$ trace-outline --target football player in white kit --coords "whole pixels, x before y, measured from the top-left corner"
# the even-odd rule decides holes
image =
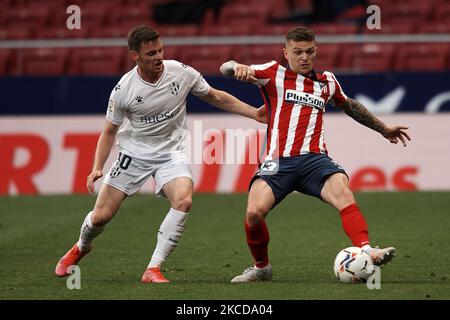
[[[156,181],[156,194],[166,197],[170,203],[170,210],[161,225],[157,237],[157,244],[147,268],[142,277],[142,283],[162,283],[169,282],[160,271],[160,266],[174,249],[182,234],[192,204],[193,180],[184,145],[187,132],[186,119],[186,99],[188,94],[192,93],[210,104],[227,111],[233,112],[261,122],[266,122],[264,113],[227,93],[210,87],[199,72],[188,66],[174,60],[163,60],[164,47],[158,32],[147,26],[138,26],[128,33],[128,45],[131,56],[137,65],[129,72],[123,76],[112,91],[108,105],[105,125],[98,141],[93,168],[87,179],[87,186],[90,193],[94,193],[94,182],[103,176],[103,167],[110,153],[117,134],[119,156],[105,177],[92,211],[88,213],[81,227],[79,240],[59,261],[55,270],[56,275],[62,277],[67,276],[69,267],[78,263],[80,259],[92,249],[92,240],[102,232],[104,227],[114,216],[124,199],[138,191],[151,175]],[[127,122],[119,129],[125,117]]]

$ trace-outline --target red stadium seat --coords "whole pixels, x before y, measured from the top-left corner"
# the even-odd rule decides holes
[[[338,59],[341,51],[340,44],[318,44],[318,49],[314,64],[314,69],[317,71],[329,71],[333,72],[338,66]]]
[[[153,25],[151,17],[151,10],[150,6],[144,3],[139,3],[136,5],[131,5],[131,4],[119,6],[114,8],[111,15],[111,20],[109,25],[112,27],[122,26],[126,26],[130,29],[134,26],[141,24]]]
[[[247,25],[253,27],[259,27],[265,23],[269,13],[269,7],[265,6],[254,6],[235,4],[237,5],[230,5],[226,6],[222,9],[219,21],[222,25],[229,25],[233,24],[242,26]]]
[[[164,45],[164,59],[167,60],[177,60],[179,61],[181,57],[180,54],[180,53],[183,49],[182,47],[171,45]]]
[[[22,49],[16,51],[16,69],[13,73],[16,75],[30,75],[34,76],[51,75],[61,75],[65,73],[66,69],[66,49],[44,48],[37,49]]]
[[[314,32],[316,35],[329,34],[353,34],[357,33],[358,29],[358,25],[354,24],[331,23],[321,23],[319,24],[314,24],[310,25],[310,27]]]
[[[436,21],[432,21],[432,22],[419,26],[418,33],[429,33],[446,34],[450,33],[450,24],[448,23]]]
[[[450,19],[450,1],[439,6],[439,8],[436,12],[436,16],[435,21],[437,21],[441,23],[447,23],[448,26]]]
[[[252,33],[252,27],[248,25],[237,25],[231,24],[233,25],[212,25],[202,28],[202,35],[207,36],[223,36],[244,35],[248,35]]]
[[[49,7],[41,6],[35,6],[32,8],[20,8],[13,10],[7,10],[4,16],[4,23],[11,27],[16,27],[23,26],[31,28],[37,28],[45,26],[49,24],[51,12]]]
[[[431,16],[432,10],[433,8],[429,2],[412,2],[408,4],[401,3],[396,5],[386,6],[382,8],[384,23],[405,23],[419,25],[426,22]]]
[[[386,44],[377,43],[373,44],[367,44],[357,45],[354,47],[352,59],[353,67],[353,71],[372,72],[383,72],[391,70],[393,65],[394,55],[394,50],[395,46],[391,44]]]
[[[103,47],[101,48],[79,48],[72,50],[69,60],[69,74],[74,75],[120,75],[123,70],[123,64],[126,48],[110,47]]]
[[[33,38],[34,32],[33,30],[28,27],[24,26],[7,26],[9,27],[4,27],[0,28],[0,40],[21,39],[28,39]]]
[[[366,34],[409,34],[413,33],[417,30],[417,26],[415,23],[411,23],[406,21],[404,22],[399,22],[401,23],[393,22],[387,22],[385,23],[383,22],[380,29],[373,29],[363,28],[363,33]]]
[[[400,47],[395,64],[395,69],[401,71],[442,71],[446,69],[449,56],[448,44],[424,43],[426,44],[406,44]]]
[[[94,38],[126,38],[129,31],[130,31],[131,27],[123,25],[119,26],[112,26],[104,28],[96,29],[92,30],[91,36]]]
[[[280,36],[280,38],[285,39],[285,36],[287,32],[299,26],[298,24],[265,24],[252,31],[252,34],[257,35],[267,35]]]
[[[90,28],[84,26],[80,29],[74,29],[70,30],[64,26],[57,26],[55,27],[49,27],[43,28],[36,30],[36,34],[37,34],[36,38],[41,39],[60,39],[87,38],[91,35]]]
[[[4,49],[0,49],[0,77],[3,76],[7,75],[9,71],[9,67],[11,63],[11,54],[10,50]]]
[[[243,46],[237,50],[233,50],[233,55],[234,59],[240,62],[248,65],[253,64],[262,64],[267,63],[274,60],[283,65],[284,65],[286,61],[283,54],[283,44],[271,44],[267,45],[257,45]]]
[[[81,8],[82,19],[81,17],[81,27],[88,27],[94,29],[106,27],[108,23],[111,10],[110,6],[105,4],[97,3],[90,3],[90,2]]]
[[[181,62],[189,65],[200,72],[206,74],[216,74],[220,73],[219,68],[221,64],[225,61],[230,60],[231,54],[231,47],[224,45],[219,45],[215,46],[198,46],[188,47],[184,48],[181,54]]]
[[[163,42],[165,37],[186,37],[197,36],[199,31],[199,27],[196,25],[178,25],[174,26],[164,25],[159,25],[154,27],[160,34],[162,38]]]

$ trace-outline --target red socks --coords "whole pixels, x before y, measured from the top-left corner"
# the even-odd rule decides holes
[[[266,223],[262,218],[257,225],[250,226],[245,220],[245,228],[248,246],[255,261],[255,267],[262,268],[268,265],[269,261],[268,254],[268,246],[270,238]],[[356,203],[354,203],[341,210],[340,214],[344,230],[347,235],[351,240],[354,246],[361,247],[369,244],[368,233],[368,226]]]
[[[262,268],[269,264],[268,253],[268,245],[270,237],[265,221],[261,219],[258,224],[251,226],[245,222],[245,228],[248,246],[255,261],[255,267]]]
[[[344,230],[347,235],[351,240],[354,246],[361,247],[365,245],[369,244],[368,232],[368,228],[367,224],[356,203],[353,203],[340,211],[340,214]]]

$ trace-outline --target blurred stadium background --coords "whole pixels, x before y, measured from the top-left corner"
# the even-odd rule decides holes
[[[85,192],[84,179],[90,168],[97,136],[101,128],[109,94],[122,74],[133,68],[126,47],[126,33],[136,24],[148,24],[159,31],[165,44],[165,58],[179,60],[199,70],[213,86],[226,91],[255,106],[262,105],[262,100],[256,87],[220,77],[217,72],[221,63],[230,59],[250,64],[277,60],[283,63],[282,49],[285,32],[298,25],[307,25],[316,31],[319,51],[316,61],[316,71],[329,70],[336,73],[347,94],[359,100],[384,120],[408,124],[414,140],[406,151],[387,145],[376,136],[337,114],[335,108],[329,107],[326,136],[331,154],[354,175],[354,190],[427,190],[450,189],[450,173],[441,170],[450,157],[448,124],[450,107],[450,0],[415,1],[304,0],[260,1],[249,0],[171,1],[147,0],[92,0],[74,1],[52,0],[2,0],[0,14],[0,87],[3,94],[0,111],[1,133],[3,137],[0,144],[2,175],[0,182],[0,195]],[[206,165],[194,167],[198,191],[243,192],[255,166],[218,167]],[[263,128],[245,120],[224,114],[191,96],[188,107],[190,130],[195,120],[202,120],[206,127],[224,130],[231,127],[248,128]],[[66,9],[73,4],[79,5],[81,13],[81,29],[69,30],[66,23],[72,13]],[[372,15],[367,9],[371,4],[380,7],[381,29],[368,29],[367,22]],[[244,159],[248,150],[237,150]],[[57,178],[63,174],[68,178],[64,182]],[[204,137],[204,145],[214,140]]]
[[[418,225],[426,225],[429,232],[437,232],[429,243],[449,243],[448,234],[440,231],[450,228],[450,172],[448,168],[450,150],[450,0],[341,0],[212,0],[208,1],[120,0],[0,0],[0,196],[0,230],[3,234],[2,264],[12,258],[1,276],[4,284],[16,289],[24,284],[5,270],[24,276],[22,258],[9,254],[20,246],[25,251],[36,242],[30,237],[17,244],[17,235],[41,233],[45,225],[57,224],[62,231],[48,233],[48,253],[35,265],[51,279],[53,264],[76,237],[79,225],[92,200],[72,195],[85,192],[85,178],[90,171],[97,139],[103,125],[109,94],[121,76],[133,67],[126,48],[126,33],[137,24],[148,24],[160,32],[165,48],[165,58],[179,60],[199,70],[212,86],[229,92],[255,106],[263,104],[258,89],[218,75],[220,63],[230,59],[250,64],[275,60],[285,63],[282,53],[285,32],[296,26],[307,25],[315,31],[319,49],[315,70],[329,70],[336,74],[346,93],[360,101],[387,123],[410,125],[411,142],[407,148],[390,145],[378,135],[354,122],[331,106],[327,108],[325,139],[331,156],[351,173],[351,185],[354,191],[410,191],[408,195],[393,193],[359,194],[369,220],[380,224],[396,215],[397,219],[387,230],[375,226],[376,238],[410,245],[410,253],[425,235],[411,230]],[[240,224],[245,204],[245,195],[201,195],[195,208],[200,215],[191,225],[195,230],[195,222],[218,224],[216,232],[210,235],[241,254],[240,259],[226,257],[233,270],[226,269],[222,274],[206,274],[223,282],[249,262]],[[240,163],[229,164],[201,163],[193,165],[197,193],[244,193],[257,165],[248,163],[250,149],[236,150]],[[205,148],[222,136],[225,140],[227,128],[244,129],[265,128],[245,119],[223,113],[194,97],[188,99],[188,124],[191,131],[200,122],[202,129],[217,129],[210,135],[200,137]],[[411,293],[412,298],[425,298],[429,291],[421,291],[421,284],[434,285],[438,274],[444,285],[438,297],[448,299],[448,271],[440,269],[421,276]],[[327,272],[336,252],[348,243],[341,233],[330,249],[324,242],[317,245],[324,250],[303,251],[313,257],[316,251],[329,253],[329,259],[318,266]],[[335,287],[335,294],[327,295],[323,286],[309,295],[293,286],[282,298],[335,298],[342,288]],[[81,10],[81,29],[69,30],[66,25],[69,5],[78,5]],[[368,29],[366,22],[372,14],[366,11],[371,4],[381,8],[381,29]],[[238,250],[220,236],[224,216],[234,219],[231,227]],[[36,282],[35,291],[2,291],[5,297],[35,297],[44,282]],[[223,215],[215,215],[209,220],[199,213],[210,209],[209,203],[223,201]],[[303,198],[280,208],[287,216],[308,199]],[[380,297],[405,298],[402,287]],[[228,289],[221,295],[212,287],[211,292],[199,298],[225,298]],[[151,232],[145,241],[135,243],[136,250],[149,251],[148,243]],[[224,256],[216,257],[214,248],[204,249],[198,255],[210,255],[219,262]],[[393,275],[401,277],[408,261],[403,253],[404,264],[400,263]],[[180,249],[173,259],[193,263]],[[37,227],[35,231],[16,224],[17,218]],[[289,271],[304,281],[309,281],[302,271],[294,268]],[[31,197],[8,197],[14,195],[52,195],[66,195],[61,197]],[[186,240],[185,247],[206,246],[196,240]],[[407,228],[403,223],[410,215],[418,219]],[[146,261],[128,256],[130,260],[135,259],[138,271]],[[313,212],[330,210],[319,205],[309,207]],[[138,208],[130,206],[128,216],[137,215]],[[394,203],[392,208],[380,208],[379,203]],[[431,254],[415,265],[437,258]],[[249,135],[261,145],[264,137]],[[450,258],[446,254],[440,261],[447,266]],[[152,192],[152,181],[141,192]],[[157,200],[138,197],[142,204]],[[67,220],[59,217],[60,210],[67,213]],[[372,297],[348,294],[348,298]],[[274,298],[254,293],[256,298]],[[241,298],[245,296],[236,293],[229,297]],[[168,295],[154,296],[171,299],[170,290]],[[425,205],[434,201],[434,210]],[[55,297],[68,297],[62,291]],[[52,285],[56,288],[61,284],[53,280]],[[151,218],[155,228],[160,224]],[[105,268],[97,259],[97,267]],[[190,279],[185,274],[179,280]],[[417,280],[417,273],[410,280]],[[126,234],[118,234],[128,240]]]

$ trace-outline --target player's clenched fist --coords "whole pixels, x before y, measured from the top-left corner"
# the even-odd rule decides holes
[[[254,76],[255,74],[254,70],[250,67],[246,65],[240,64],[233,60],[229,60],[221,65],[220,70],[225,77],[230,77],[234,76],[237,80],[247,82],[253,83],[257,82],[257,80]]]
[[[249,82],[255,82],[257,81],[255,77],[254,76],[254,70],[248,66],[240,64],[236,64],[234,68],[235,72],[235,78],[240,81]]]
[[[94,186],[94,182],[103,176],[103,174],[101,170],[94,170],[88,175],[87,180],[87,188],[90,194],[93,194],[95,191]]]

